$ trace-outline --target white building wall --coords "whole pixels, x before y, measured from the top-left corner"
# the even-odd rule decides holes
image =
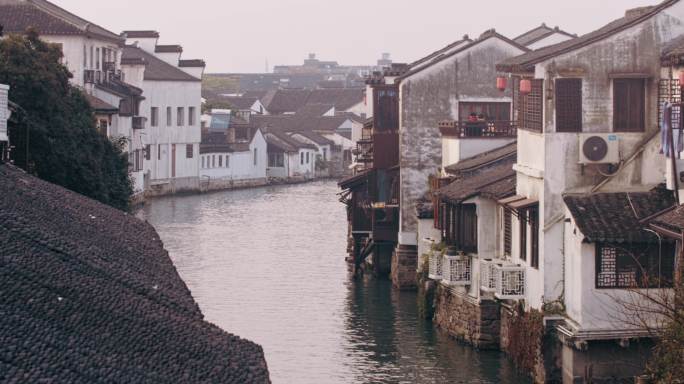
[[[42,40],[52,43],[61,44],[64,57],[63,62],[74,76],[71,80],[72,84],[82,87],[84,86],[84,69],[103,70],[102,54],[102,50],[106,48],[116,53],[116,57],[112,57],[112,61],[115,61],[118,69],[121,56],[120,47],[113,43],[107,41],[90,38],[83,36],[40,35]],[[100,51],[99,68],[96,56],[98,47]]]
[[[145,171],[150,173],[150,179],[152,183],[174,178],[197,178],[199,174],[199,144],[201,140],[200,112],[201,108],[201,82],[187,81],[146,81],[143,84],[145,100],[141,103],[140,114],[147,118],[144,141],[143,145],[150,145],[152,150],[151,160],[145,162]],[[158,123],[156,127],[152,126],[151,113],[151,107],[158,107]],[[184,118],[180,126],[178,124],[178,107],[183,107]],[[190,107],[194,107],[194,124],[189,126]],[[186,154],[186,145],[192,145],[193,158],[188,158]],[[171,107],[171,125],[167,124],[167,107]],[[175,148],[175,177],[173,166],[174,146]],[[161,157],[159,152],[161,148]]]
[[[206,180],[207,178],[211,180],[219,179],[244,180],[263,179],[267,177],[267,165],[268,161],[267,148],[267,144],[261,132],[258,130],[249,146],[249,151],[237,152],[219,152],[202,154],[199,159],[201,180]],[[220,167],[218,157],[222,157]],[[255,159],[255,149],[256,151],[256,162]],[[228,158],[228,162],[226,164],[226,158]]]

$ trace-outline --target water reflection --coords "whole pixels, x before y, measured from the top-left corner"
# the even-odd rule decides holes
[[[394,292],[388,281],[368,280],[350,281],[344,260],[346,245],[345,211],[336,198],[337,187],[333,181],[308,184],[159,199],[148,204],[142,213],[158,230],[179,272],[188,285],[207,319],[225,329],[263,344],[273,383],[519,383],[524,381],[514,373],[508,361],[501,354],[478,352],[457,344],[418,316],[415,294]]]

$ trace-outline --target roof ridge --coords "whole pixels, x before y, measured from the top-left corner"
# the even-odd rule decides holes
[[[431,62],[424,66],[408,71],[396,79],[395,82],[409,77],[444,60],[478,45],[483,42],[488,40],[491,38],[498,38],[520,49],[524,52],[529,52],[530,49],[497,32],[494,28],[485,31],[476,39],[465,45],[447,54],[436,56]]]
[[[510,72],[527,66],[534,65],[545,60],[567,53],[602,40],[615,34],[639,24],[647,20],[681,0],[665,0],[657,5],[649,7],[643,7],[643,9],[650,9],[646,12],[642,12],[633,16],[627,14],[606,24],[598,29],[575,38],[535,50],[512,58],[512,59],[523,58],[527,55],[534,53],[540,54],[539,57],[534,57],[530,60],[512,64],[507,64],[507,60],[497,65],[497,70],[501,71]],[[608,27],[612,24],[624,21],[624,24],[615,26],[614,28],[601,32],[601,30]],[[597,36],[590,36],[595,33]]]

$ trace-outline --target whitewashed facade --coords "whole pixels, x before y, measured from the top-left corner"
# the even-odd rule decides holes
[[[124,41],[122,37],[76,15],[46,0],[9,0],[0,3],[0,25],[4,26],[4,33],[24,33],[29,26],[35,28],[43,40],[60,46],[63,54],[62,62],[72,74],[71,83],[85,92],[96,114],[97,129],[114,139],[125,138],[128,144],[126,150],[129,156],[129,167],[133,181],[135,194],[141,196],[143,182],[142,161],[144,122],[138,118],[137,107],[140,100],[140,91],[130,86],[121,75],[121,58]],[[129,100],[132,107],[120,112],[121,100]],[[102,106],[101,100],[109,104],[104,112],[97,109]],[[15,13],[18,8],[22,14],[20,18]],[[138,123],[134,129],[134,120]]]
[[[248,181],[265,183],[267,176],[267,167],[268,157],[266,140],[260,129],[257,129],[248,145],[243,148],[236,148],[229,145],[223,150],[214,149],[209,145],[205,150],[203,146],[200,156],[200,178],[203,185],[208,184],[231,182],[244,182]]]
[[[200,111],[201,107],[201,79],[195,75],[200,75],[205,63],[199,62],[196,66],[186,67],[180,59],[180,52],[158,52],[157,45],[158,33],[151,31],[129,31],[125,33],[127,45],[124,51],[122,68],[127,80],[144,91],[145,98],[140,107],[140,114],[148,121],[143,142],[145,153],[144,171],[147,180],[146,192],[152,195],[199,190],[199,146],[201,139]]]

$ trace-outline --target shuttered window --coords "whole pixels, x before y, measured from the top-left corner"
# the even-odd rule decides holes
[[[556,79],[556,132],[582,132],[582,79]]]
[[[529,216],[531,231],[531,256],[530,265],[534,268],[539,269],[539,211],[538,207],[532,207],[529,211]]]
[[[504,255],[509,256],[511,255],[512,245],[512,214],[509,209],[503,208],[503,248]]]
[[[645,129],[645,79],[613,79],[613,128],[615,132],[643,132]]]
[[[543,132],[543,80],[539,79],[531,80],[531,92],[527,95],[520,94],[519,89],[519,81],[516,81],[516,92],[518,104],[518,128],[539,132]]]
[[[461,206],[460,213],[460,218],[458,228],[457,238],[459,249],[465,252],[471,252],[476,253],[478,249],[477,244],[478,237],[477,234],[477,221],[476,204],[465,204]]]
[[[519,212],[520,240],[520,259],[524,261],[528,260],[527,259],[527,210],[523,210]]]

